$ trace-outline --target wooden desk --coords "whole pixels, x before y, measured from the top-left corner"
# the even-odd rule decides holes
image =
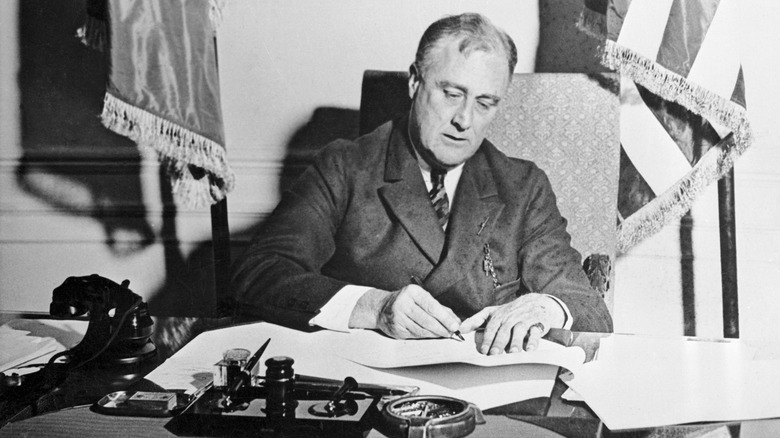
[[[514,436],[523,437],[556,438],[567,437],[645,437],[650,438],[673,437],[677,438],[688,437],[730,437],[751,438],[776,436],[780,430],[780,419],[742,422],[738,430],[722,424],[669,427],[619,433],[600,428],[597,420],[589,419],[577,419],[534,417],[487,416],[488,423],[481,425],[468,437],[481,438]],[[18,422],[12,423],[0,429],[0,438],[23,437],[34,437],[47,438],[51,437],[76,438],[121,436],[131,438],[167,438],[180,437],[189,435],[177,435],[165,427],[171,420],[167,418],[142,418],[105,416],[91,411],[89,406],[81,406],[49,413]],[[371,438],[383,436],[375,431],[371,431],[367,437]],[[573,433],[561,432],[565,427]],[[579,431],[572,430],[578,425]]]
[[[476,437],[516,436],[565,437],[655,437],[672,436],[676,437],[695,436],[773,436],[761,434],[769,431],[780,431],[780,420],[767,420],[741,423],[736,425],[714,424],[694,426],[680,426],[618,433],[609,431],[583,403],[573,403],[562,400],[560,396],[565,389],[565,384],[557,382],[550,399],[537,399],[487,410],[487,423],[479,426],[471,436]],[[69,408],[64,406],[57,407],[62,409],[9,424],[0,429],[0,437],[34,436],[39,437],[89,437],[93,436],[164,437],[188,436],[174,433],[169,426],[171,418],[143,418],[107,416],[94,412],[87,405]],[[599,341],[605,335],[597,334],[560,332],[555,334],[565,343],[582,346],[590,360],[598,349]],[[371,431],[368,437],[382,437],[377,431]],[[134,383],[138,389],[143,389],[144,381]],[[92,396],[95,401],[107,391]],[[210,324],[215,326],[224,325],[223,321]],[[750,431],[758,431],[756,435],[745,434]]]

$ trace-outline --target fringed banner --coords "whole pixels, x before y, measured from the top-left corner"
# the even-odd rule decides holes
[[[623,74],[621,89],[621,144],[631,168],[638,173],[632,177],[621,176],[621,183],[635,182],[634,187],[621,187],[621,193],[644,201],[633,209],[621,210],[621,222],[618,228],[618,248],[623,252],[657,232],[666,224],[683,216],[706,187],[726,174],[752,141],[751,128],[745,111],[744,86],[735,26],[739,6],[732,0],[632,0],[587,0],[579,25],[587,33],[601,38],[604,50],[602,64]]]
[[[234,175],[227,161],[223,130],[216,53],[215,28],[220,20],[225,0],[190,0],[183,2],[152,0],[108,0],[89,1],[87,25],[78,33],[84,44],[101,49],[100,19],[108,19],[108,45],[110,52],[110,72],[101,120],[106,127],[135,141],[139,146],[152,148],[168,171],[176,204],[190,208],[201,208],[220,201],[234,187]]]
[[[192,207],[206,206],[223,198],[225,193],[232,187],[232,171],[228,165],[225,149],[218,143],[149,112],[125,102],[110,91],[105,94],[103,110],[101,117],[102,123],[109,129],[132,140],[142,147],[150,147],[156,151],[161,161],[167,168],[172,184],[172,189],[178,201]],[[222,181],[212,175],[230,175],[230,180]]]

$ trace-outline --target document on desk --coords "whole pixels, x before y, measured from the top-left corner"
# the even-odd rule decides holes
[[[15,329],[7,325],[2,325],[0,328],[0,349],[0,372],[6,371],[30,361],[40,358],[56,351],[61,351],[64,347],[51,337],[40,337],[31,335],[29,331]]]
[[[560,366],[575,372],[585,361],[585,351],[578,347],[565,347],[543,339],[536,351],[488,356],[478,352],[474,332],[464,335],[465,341],[450,339],[424,339],[402,340],[393,339],[376,332],[364,330],[354,332],[342,350],[341,356],[360,364],[376,368],[395,368],[452,363],[461,363],[487,367],[528,364],[543,364]]]
[[[752,360],[755,349],[737,340],[701,340],[693,338],[667,338],[632,335],[613,335],[602,340],[597,360],[584,364],[572,377],[565,380],[611,430],[642,428],[707,421],[730,421],[776,417],[780,416],[780,394],[777,384],[780,379],[780,360]]]
[[[325,331],[307,333],[267,323],[257,323],[226,328],[202,333],[145,378],[168,390],[182,390],[190,394],[209,381],[214,364],[220,360],[223,351],[232,348],[244,348],[254,352],[267,338],[272,339],[260,363],[260,374],[264,373],[264,360],[276,356],[287,356],[294,359],[293,367],[296,374],[341,380],[350,375],[360,383],[412,386],[420,387],[419,394],[451,396],[469,401],[484,409],[532,398],[549,396],[558,371],[558,364],[542,363],[535,359],[523,358],[523,354],[496,356],[481,364],[476,350],[458,360],[431,360],[430,355],[424,356],[420,350],[426,350],[440,356],[447,355],[441,350],[452,349],[457,352],[469,344],[449,339],[420,341],[410,350],[401,347],[408,341],[396,341],[368,331],[355,331],[348,333]],[[358,349],[374,354],[384,348],[390,349],[381,354],[385,361],[382,367],[369,366],[347,358]],[[405,351],[417,358],[414,363],[392,360],[391,355],[402,355]],[[546,348],[567,350],[563,346],[551,345],[544,347],[539,356],[544,358]],[[569,358],[562,361],[573,368],[574,359]],[[464,353],[452,353],[453,359]],[[402,367],[387,368],[391,363]],[[471,347],[475,349],[472,338]]]

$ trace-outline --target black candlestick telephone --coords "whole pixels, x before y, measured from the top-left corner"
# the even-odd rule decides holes
[[[68,277],[63,284],[54,289],[50,310],[51,315],[58,318],[69,318],[89,315],[89,326],[80,344],[63,353],[67,362],[74,366],[80,366],[93,361],[103,366],[133,364],[155,359],[156,355],[156,347],[151,339],[153,322],[148,314],[147,305],[140,296],[128,289],[129,281],[125,280],[120,284],[95,274],[89,276],[75,277]]]
[[[151,339],[153,323],[143,299],[128,288],[129,280],[124,280],[122,285],[93,273],[89,276],[69,277],[59,286],[54,289],[50,306],[50,315],[56,318],[74,318],[87,316],[89,320],[87,331],[79,344],[70,349],[54,355],[42,369],[34,375],[14,376],[4,376],[3,387],[21,386],[25,380],[35,380],[47,386],[53,386],[64,377],[67,372],[80,368],[89,368],[110,369],[126,376],[132,376],[137,369],[146,367],[157,360],[156,346]]]
[[[36,372],[20,375],[16,373],[0,373],[0,427],[13,418],[26,417],[35,412],[42,412],[92,402],[90,393],[95,392],[103,394],[116,387],[125,386],[135,381],[153,368],[157,361],[157,349],[151,338],[153,331],[153,323],[143,299],[128,288],[130,282],[126,280],[120,284],[93,273],[89,276],[69,277],[53,291],[50,313],[55,318],[72,318],[89,317],[89,324],[86,332],[79,344],[68,350],[56,354],[45,364],[27,365],[43,367]]]

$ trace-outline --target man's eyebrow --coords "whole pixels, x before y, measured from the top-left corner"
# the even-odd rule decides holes
[[[464,86],[445,80],[441,80],[437,81],[437,86],[441,88],[455,88],[464,93],[468,93],[468,89]]]
[[[445,80],[437,81],[437,85],[441,88],[454,88],[464,93],[464,94],[468,94],[468,88],[458,84]],[[488,93],[487,93],[477,96],[477,99],[488,99],[492,100],[494,104],[498,104],[501,100],[500,96]]]

